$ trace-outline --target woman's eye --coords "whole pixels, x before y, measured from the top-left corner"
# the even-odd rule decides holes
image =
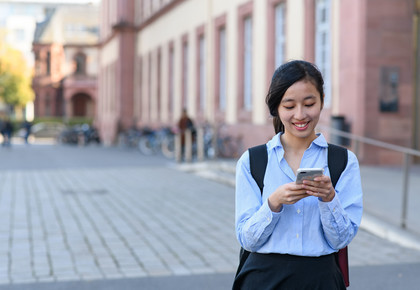
[[[313,103],[309,104],[304,105],[307,107],[311,107],[316,103]]]
[[[285,109],[290,110],[294,108],[293,106],[284,106]]]

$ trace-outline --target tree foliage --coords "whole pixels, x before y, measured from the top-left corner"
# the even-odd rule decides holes
[[[21,52],[8,46],[4,41],[0,41],[0,99],[5,103],[14,106],[23,106],[34,99],[34,93],[31,87],[31,82],[32,74]]]

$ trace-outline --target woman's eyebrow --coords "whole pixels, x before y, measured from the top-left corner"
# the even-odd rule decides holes
[[[293,102],[296,100],[292,99],[283,99],[282,98],[281,103],[288,102]]]
[[[281,103],[290,102],[294,102],[297,100],[290,98],[284,98],[286,99],[282,99]],[[313,99],[317,97],[313,95],[310,95],[306,97],[305,96],[304,101],[309,99]]]

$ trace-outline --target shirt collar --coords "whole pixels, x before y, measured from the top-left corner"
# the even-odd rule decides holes
[[[268,150],[272,150],[274,148],[278,147],[282,149],[283,149],[280,139],[281,134],[284,134],[281,132],[277,134],[272,138],[272,139],[268,141],[267,146]],[[323,134],[322,133],[318,133],[315,135],[319,136],[311,143],[310,148],[314,144],[320,147],[328,147],[328,144]]]

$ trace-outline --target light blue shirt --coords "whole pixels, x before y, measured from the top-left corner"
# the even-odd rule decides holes
[[[264,181],[263,195],[250,172],[249,155],[247,150],[238,161],[236,171],[236,210],[235,221],[237,238],[242,247],[250,252],[269,253],[278,253],[305,256],[318,256],[330,254],[348,245],[357,233],[361,220],[363,210],[361,181],[358,161],[354,153],[348,150],[348,162],[335,187],[336,194],[332,202],[323,202],[312,196],[304,198],[292,205],[284,205],[279,213],[272,212],[268,205],[267,199],[280,185],[296,181],[296,176],[284,158],[284,150],[280,141],[280,132],[267,143],[268,161]],[[300,166],[302,168],[324,168],[324,174],[330,176],[327,157],[328,149],[328,144],[323,135],[319,134],[304,153]]]

